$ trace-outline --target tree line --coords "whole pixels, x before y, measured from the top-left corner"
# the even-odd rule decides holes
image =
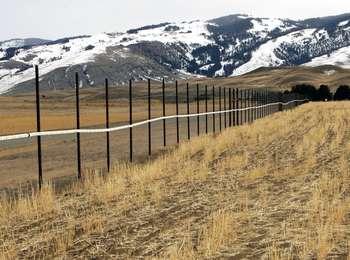
[[[320,85],[318,89],[315,86],[307,84],[301,84],[299,85],[293,86],[291,91],[286,91],[286,93],[297,93],[302,95],[312,101],[325,101],[334,100],[338,101],[343,100],[350,100],[350,87],[347,85],[342,85],[338,87],[334,94],[330,91],[330,88],[326,85]]]

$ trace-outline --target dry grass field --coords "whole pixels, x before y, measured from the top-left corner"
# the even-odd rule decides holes
[[[28,258],[63,259],[81,258],[124,259],[204,259],[350,259],[350,102],[338,103],[307,104],[294,110],[276,114],[248,125],[226,130],[222,134],[205,136],[183,144],[150,163],[135,165],[120,164],[115,166],[112,173],[107,176],[101,176],[98,171],[91,171],[82,183],[75,183],[63,191],[58,192],[48,183],[40,193],[33,191],[31,195],[21,195],[16,199],[3,194],[0,204],[0,259]]]
[[[317,87],[323,84],[328,85],[334,92],[339,85],[346,84],[350,85],[350,70],[334,66],[326,65],[327,66],[313,67],[306,67],[302,66],[298,67],[272,68],[261,68],[241,76],[217,79],[216,82],[219,81],[222,86],[239,87],[248,87],[253,88],[266,87],[279,90],[286,90],[298,84],[311,84]],[[204,79],[199,82],[210,83],[209,79]]]
[[[36,139],[30,139],[13,142],[0,142],[0,189],[24,184],[37,180],[37,152]],[[44,180],[50,180],[76,176],[76,140],[75,135],[64,135],[66,136],[43,137],[43,154]],[[13,96],[0,96],[0,135],[11,134],[36,131],[36,121],[35,98],[34,93],[24,93]],[[42,130],[69,129],[74,129],[76,125],[75,104],[75,91],[71,89],[63,91],[43,91],[41,101],[41,120]],[[105,128],[105,104],[103,88],[89,88],[81,90],[80,103],[81,122],[82,128]],[[106,139],[105,134],[82,135],[82,146],[83,168],[106,168]],[[110,86],[110,120],[112,126],[128,124],[129,113],[128,94],[128,87],[122,87]],[[147,110],[147,83],[136,83],[133,89],[133,119],[135,123],[148,118]],[[129,131],[125,130],[111,133],[111,154],[113,162],[127,160],[129,156]],[[147,125],[134,128],[134,157],[136,161],[143,161],[148,158],[148,136]],[[161,85],[156,82],[152,82],[152,118],[162,116],[162,104]],[[162,122],[152,123],[152,149],[155,154],[164,149]],[[166,84],[166,115],[175,115],[175,84]],[[167,147],[176,145],[176,120],[166,120]],[[179,83],[179,114],[186,114],[186,91],[184,82]],[[190,113],[196,112],[196,91],[195,84],[190,84]],[[187,119],[180,119],[180,140],[187,139]],[[200,94],[200,111],[205,112],[204,87],[201,83]],[[212,88],[209,84],[208,93],[208,110],[212,112]],[[196,123],[196,118],[191,118],[191,136],[197,136]],[[201,116],[200,120],[201,134],[205,131],[205,118]],[[219,110],[218,88],[216,88],[216,110]],[[209,132],[212,132],[212,116],[209,116]],[[219,130],[219,117],[216,115],[216,126]]]

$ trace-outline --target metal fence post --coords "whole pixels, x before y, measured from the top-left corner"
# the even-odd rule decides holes
[[[231,112],[232,108],[232,90],[233,89],[229,88],[229,127],[232,127],[232,110]]]
[[[247,111],[248,113],[247,106],[247,89],[245,89],[243,90],[244,100],[244,110],[245,108],[244,113],[244,124],[248,123],[247,122],[248,115]]]
[[[236,96],[235,94],[236,98],[235,100],[236,104],[235,106],[236,112],[236,118],[237,124],[235,125],[240,125],[240,116],[239,107],[240,109],[239,104],[239,89],[235,89],[234,92],[235,90]]]
[[[206,112],[205,119],[205,129],[207,135],[208,133],[208,114],[207,116],[208,110],[208,89],[206,84],[205,89],[205,114]]]
[[[253,112],[252,108],[253,104],[252,99],[252,89],[250,89],[248,93],[249,93],[249,103],[250,111],[249,109],[250,117],[250,123],[254,122],[253,121]]]
[[[247,108],[248,108],[247,112],[248,116],[248,120],[247,121],[249,125],[251,122],[251,116],[250,112],[251,114],[251,110],[250,106],[251,108],[250,104],[251,106],[250,102],[251,98],[250,100],[250,89],[247,89]]]
[[[148,120],[150,120],[151,120],[151,81],[152,80],[148,79]],[[151,122],[149,121],[148,124],[148,155],[151,156],[152,150],[152,143],[151,126]]]
[[[261,96],[261,90],[259,90],[257,94],[258,94],[257,98],[259,106],[258,113],[258,118],[260,119],[262,116],[262,109],[261,105],[262,107]]]
[[[253,111],[253,121],[257,120],[256,119],[256,109],[255,107],[257,106],[256,101],[256,91],[254,90],[252,90],[252,104],[254,108]]]
[[[223,91],[224,107],[224,112],[225,110],[224,117],[224,127],[226,130],[227,126],[227,117],[226,108],[227,110],[226,103],[226,88],[224,87]]]
[[[79,87],[80,89],[79,82],[79,77],[78,73],[75,74],[76,84],[76,127],[79,131],[80,127],[80,113],[79,96]],[[77,156],[78,174],[78,179],[81,179],[82,175],[81,162],[81,147],[80,138],[80,134],[78,131],[77,136]]]
[[[232,117],[232,126],[236,126],[236,110],[235,112],[236,106],[236,93],[235,89],[233,89],[231,94],[232,96],[232,113],[231,111]]]
[[[238,125],[241,125],[242,119],[242,114],[241,107],[242,109],[241,94],[241,90],[239,89],[237,89],[237,101],[236,99],[237,105],[237,109],[239,109],[238,114]]]
[[[268,116],[268,92],[266,88],[265,91],[265,95],[264,93],[265,99],[265,103],[266,107],[265,108],[265,117]]]
[[[222,109],[222,92],[221,94],[222,90],[220,86],[219,88],[219,112],[220,110],[219,119],[219,128],[221,133],[222,131],[222,111],[221,113]]]
[[[106,108],[106,128],[108,129],[110,128],[109,119],[109,83],[107,77],[105,80],[105,102]],[[110,133],[108,132],[106,132],[106,143],[107,161],[107,171],[110,172],[110,165],[111,167],[110,158]]]
[[[39,78],[39,69],[37,65],[35,67],[35,75],[36,95],[36,112],[37,128],[37,132],[40,132],[41,130],[41,120],[40,107]],[[38,184],[40,190],[42,187],[43,182],[42,169],[42,153],[41,140],[41,136],[38,136],[37,139],[37,146],[38,166]]]
[[[264,116],[268,116],[269,113],[268,108],[269,110],[268,102],[269,104],[268,99],[268,91],[266,87],[265,92],[265,96],[266,110],[266,115]]]
[[[199,84],[197,84],[196,87],[196,92],[197,108],[197,113],[198,115],[200,111],[199,96]],[[200,117],[201,116],[197,115],[197,134],[199,137],[200,133]]]
[[[212,89],[212,93],[213,97],[212,103],[213,109],[212,109],[214,113],[213,114],[213,118],[212,116],[213,122],[213,132],[215,135],[216,129],[216,123],[215,108],[215,88],[213,85]]]
[[[232,103],[231,107],[232,111],[231,112],[232,122],[232,126],[235,126],[235,110],[234,112],[235,106],[235,89],[232,89],[231,98],[231,103]]]
[[[187,137],[189,141],[191,137],[190,134],[190,118],[189,116],[190,112],[190,108],[189,93],[189,85],[187,82],[186,87],[186,94],[187,110],[187,116],[188,114],[187,121]]]
[[[162,95],[163,111],[163,117],[167,116],[166,115],[165,98],[165,81],[163,78],[162,85]],[[166,119],[163,119],[163,146],[166,147]]]
[[[133,114],[132,105],[132,81],[130,78],[129,83],[129,126],[130,124],[129,133],[129,150],[130,162],[133,162],[133,129],[132,125],[133,123],[133,119],[132,112]]]
[[[177,143],[178,145],[180,141],[179,130],[179,107],[178,90],[178,81],[176,81],[175,84],[175,88],[176,94],[175,92],[176,98],[176,117],[177,115],[176,120],[176,133]]]

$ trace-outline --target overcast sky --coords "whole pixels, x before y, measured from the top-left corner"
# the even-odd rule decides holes
[[[214,18],[229,14],[242,13],[262,17],[301,18],[340,14],[350,12],[350,0],[244,0],[1,0],[0,31],[0,40],[13,38],[36,37],[55,39],[63,37],[104,32],[124,31],[131,28],[154,23]]]

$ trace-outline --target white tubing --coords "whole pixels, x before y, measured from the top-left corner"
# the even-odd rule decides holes
[[[119,131],[147,124],[153,122],[155,122],[167,119],[184,118],[201,116],[227,113],[239,111],[244,111],[254,109],[262,108],[281,104],[285,106],[295,102],[300,102],[309,101],[306,99],[302,100],[293,100],[285,103],[279,102],[253,107],[249,107],[245,108],[211,112],[200,113],[196,114],[185,114],[168,116],[160,117],[135,123],[131,125],[126,125],[109,128],[97,129],[80,129],[60,130],[56,130],[37,132],[17,134],[14,135],[0,136],[0,142],[5,141],[25,139],[41,136],[48,136],[65,135],[81,133],[83,134],[100,133]]]

